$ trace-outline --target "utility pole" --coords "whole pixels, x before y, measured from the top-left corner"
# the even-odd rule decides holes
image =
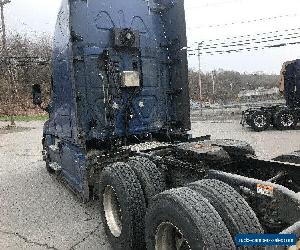
[[[213,95],[213,102],[215,102],[215,71],[212,71],[211,74],[212,81]]]
[[[202,102],[202,86],[201,71],[201,49],[203,42],[202,40],[202,42],[198,43],[198,66],[199,64],[198,73],[199,89],[200,102]]]
[[[0,4],[1,20],[2,39],[2,54],[5,59],[5,61],[8,56],[7,46],[6,35],[6,29],[4,13],[4,7],[5,5],[10,3],[12,1],[10,0],[0,0]],[[11,105],[13,102],[13,86],[10,86],[14,83],[10,82],[10,75],[9,77],[10,71],[10,64],[8,61],[8,83],[10,87],[10,97],[9,97]],[[11,126],[15,126],[15,122],[13,114],[10,115]]]
[[[7,56],[7,52],[6,35],[6,30],[4,14],[4,5],[5,5],[11,2],[11,0],[2,0],[0,1],[1,15],[1,19],[2,35],[2,43],[4,56]]]

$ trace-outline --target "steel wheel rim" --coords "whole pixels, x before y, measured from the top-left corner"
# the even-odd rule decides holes
[[[121,211],[117,196],[115,191],[113,187],[109,186],[106,186],[106,187],[103,194],[103,205],[106,221],[109,229],[113,236],[117,238],[120,237],[122,230],[122,222]]]
[[[155,250],[191,250],[191,248],[188,242],[184,236],[178,228],[171,223],[167,222],[163,222],[158,226],[157,231],[155,237]]]
[[[284,127],[288,127],[292,126],[294,122],[293,120],[294,120],[292,115],[290,114],[283,114],[281,117],[281,122]]]
[[[263,115],[259,115],[254,118],[254,122],[255,126],[260,128],[264,127],[267,123],[266,120],[267,120],[265,116]]]

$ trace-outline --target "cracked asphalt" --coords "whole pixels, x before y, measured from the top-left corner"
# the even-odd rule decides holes
[[[29,123],[18,123],[19,126],[28,128],[25,130],[19,129],[19,132],[13,133],[5,133],[1,129],[0,136],[0,249],[97,249],[107,250],[111,248],[106,238],[101,221],[97,202],[92,202],[88,204],[83,204],[61,183],[47,173],[41,154],[42,122],[31,122]],[[7,124],[0,122],[0,127]]]
[[[42,122],[31,122],[29,123],[18,123],[19,127],[23,127],[27,129],[18,129],[18,132],[10,133],[0,129],[0,249],[82,249],[111,249],[105,235],[100,217],[99,206],[96,201],[84,205],[61,183],[47,173],[41,154]],[[238,121],[216,122],[205,121],[199,122],[193,118],[193,134],[197,136],[211,134],[216,138],[244,139],[252,144],[256,150],[259,157],[270,159],[279,155],[300,149],[300,130],[286,131],[271,130],[260,133],[253,132],[248,128],[242,128]],[[0,128],[7,124],[0,121]]]

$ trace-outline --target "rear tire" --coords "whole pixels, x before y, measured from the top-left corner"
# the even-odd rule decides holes
[[[152,197],[162,192],[166,189],[166,185],[163,174],[160,171],[156,165],[148,159],[143,157],[136,157],[134,158],[133,158],[129,161],[127,163],[134,171],[139,180],[140,183],[142,187],[146,203],[147,207],[148,206],[150,202]]]
[[[188,188],[187,187],[169,190],[154,197],[153,202],[146,215],[146,239],[147,249],[165,250],[184,249],[235,249],[233,241],[225,225],[220,216],[209,202],[203,197],[196,192]]]
[[[277,129],[282,130],[286,130],[295,129],[295,128],[297,125],[298,119],[295,114],[288,110],[281,110],[277,112],[276,113],[274,116],[274,125]]]
[[[144,218],[146,210],[146,206],[142,188],[133,170],[126,163],[116,163],[103,169],[100,180],[99,193],[102,219],[107,236],[111,244],[114,249],[145,249],[144,228]]]
[[[255,213],[242,196],[230,186],[223,182],[216,180],[209,179],[205,179],[194,183],[189,184],[188,187],[196,191],[200,194],[204,196],[213,206],[222,218],[231,235],[234,238],[238,234],[260,234],[264,233],[259,221]]]
[[[253,113],[250,118],[250,125],[253,130],[257,132],[259,132],[267,130],[270,126],[271,123],[269,114],[265,112],[259,110],[254,112]]]

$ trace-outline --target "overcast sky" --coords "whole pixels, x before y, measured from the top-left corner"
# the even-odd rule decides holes
[[[293,33],[300,32],[300,15],[298,14],[300,9],[300,0],[224,0],[185,0],[186,10],[188,41],[190,46],[194,47],[196,42],[219,39],[230,37],[276,31],[281,31],[295,29]],[[262,71],[270,73],[279,73],[283,61],[300,58],[300,45],[291,45],[285,47],[245,52],[220,55],[203,55],[201,58],[201,66],[203,71],[209,71],[220,68],[232,70],[237,70],[241,72],[251,72]],[[42,33],[53,34],[57,14],[61,0],[11,0],[11,2],[6,8],[7,27],[11,31],[16,31],[25,32],[31,36],[35,36]],[[196,68],[198,64],[198,60],[196,56],[189,56],[190,67]],[[300,36],[296,34],[292,37],[299,37],[292,40],[293,42],[300,41]],[[263,18],[263,21],[252,21]],[[282,32],[287,34],[292,32]]]

